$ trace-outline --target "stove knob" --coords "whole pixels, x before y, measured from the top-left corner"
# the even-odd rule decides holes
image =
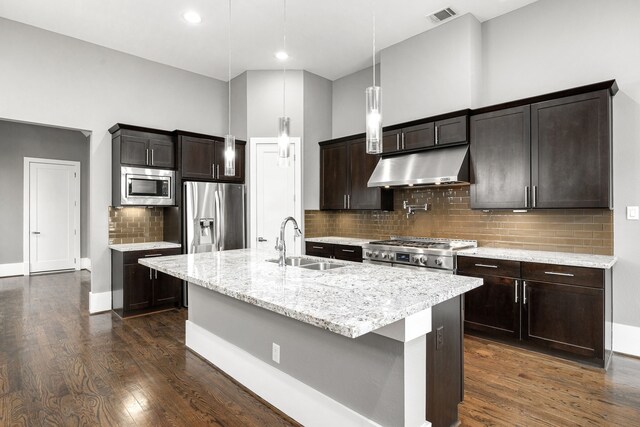
[[[385,253],[382,253],[382,259],[386,259],[389,258],[389,254]]]
[[[427,261],[426,260],[424,256],[417,256],[415,259],[416,263],[419,264],[423,264]]]
[[[373,254],[369,251],[366,251],[365,253],[365,257],[371,257],[372,255]]]
[[[379,255],[380,254],[376,251],[375,250],[372,254],[372,258],[373,257],[377,258]]]
[[[439,266],[442,266],[443,264],[443,260],[442,258],[438,258],[435,260],[435,264]]]

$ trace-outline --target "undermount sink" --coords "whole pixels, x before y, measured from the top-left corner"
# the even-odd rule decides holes
[[[311,270],[328,270],[337,268],[344,267],[344,265],[332,263],[322,262],[312,264],[304,265],[299,267]]]
[[[321,271],[333,269],[345,266],[344,265],[320,261],[312,259],[300,257],[287,257],[285,260],[285,265],[303,268],[311,270],[317,270]],[[277,259],[270,259],[266,262],[276,263],[276,264],[280,261]]]

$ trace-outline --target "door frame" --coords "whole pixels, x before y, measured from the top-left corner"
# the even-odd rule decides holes
[[[74,237],[74,255],[75,261],[74,266],[75,270],[80,270],[81,263],[80,252],[81,231],[80,224],[80,217],[81,195],[80,187],[81,175],[81,163],[78,161],[72,161],[40,158],[28,157],[24,157],[23,178],[23,260],[24,276],[30,276],[30,225],[30,168],[32,163],[40,163],[73,166],[78,179],[75,180],[74,191],[77,202],[74,208],[74,227],[77,232]]]
[[[256,247],[257,239],[257,194],[255,190],[257,187],[257,178],[256,174],[257,160],[257,148],[259,144],[277,144],[278,139],[275,137],[252,137],[249,142],[249,156],[250,160],[249,165],[249,210],[248,233],[248,248]],[[302,190],[303,186],[302,179],[302,162],[303,164],[301,141],[301,137],[290,137],[290,143],[294,145],[293,155],[295,168],[294,173],[295,187],[294,216],[298,222],[301,230],[304,230],[304,218],[302,206]],[[297,239],[296,244],[298,250],[302,249],[302,239]]]

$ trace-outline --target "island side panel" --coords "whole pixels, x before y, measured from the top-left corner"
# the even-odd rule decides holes
[[[328,396],[371,420],[384,425],[405,425],[404,401],[405,395],[405,343],[371,333],[352,339],[324,330],[217,293],[190,283],[189,288],[189,320],[195,324]],[[280,346],[280,365],[272,361],[272,342]]]

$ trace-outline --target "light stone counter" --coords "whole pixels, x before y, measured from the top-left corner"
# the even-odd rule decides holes
[[[364,239],[360,238],[344,237],[326,236],[324,237],[319,237],[305,238],[305,241],[310,242],[321,243],[334,244],[354,246],[361,246],[372,241],[378,240],[380,239]]]
[[[177,248],[181,248],[180,244],[168,242],[147,242],[143,243],[119,244],[108,245],[110,249],[122,252],[138,251],[143,250],[166,249]]]
[[[141,264],[219,293],[323,329],[351,338],[358,337],[434,306],[482,285],[482,279],[425,272],[420,270],[397,269],[374,265],[342,261],[330,261],[345,267],[322,271],[309,270],[298,267],[281,267],[265,260],[277,258],[277,251],[262,249],[243,249],[229,251],[173,256],[139,260]],[[316,259],[320,262],[329,262],[326,258],[306,257]]]
[[[498,259],[528,262],[542,263],[560,265],[606,269],[612,268],[617,261],[616,257],[610,256],[557,252],[537,251],[514,249],[486,247],[470,248],[456,252],[460,256],[467,256]]]

